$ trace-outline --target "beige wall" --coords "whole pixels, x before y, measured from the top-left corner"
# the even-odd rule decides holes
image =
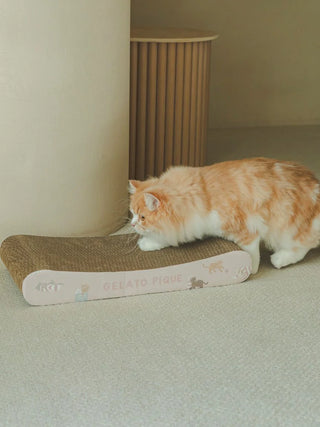
[[[130,0],[66,0],[45,1],[37,0],[21,1],[14,0],[1,3],[0,48],[0,178],[1,185],[0,234],[1,239],[9,234],[24,233],[67,235],[96,234],[114,229],[115,225],[127,212],[128,142],[129,54]]]
[[[213,30],[220,34],[220,38],[214,42],[211,83],[209,127],[214,128],[250,126],[320,124],[320,0],[272,0],[268,1],[246,0],[239,1],[233,0],[163,0],[159,1],[141,0],[132,0],[132,23],[136,25],[149,26],[153,25],[160,26],[187,27]]]

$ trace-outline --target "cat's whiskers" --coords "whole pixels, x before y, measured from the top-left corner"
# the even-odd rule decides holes
[[[126,234],[126,240],[125,245],[127,250],[123,253],[126,255],[129,255],[136,251],[138,249],[137,240],[136,241],[137,236],[136,233],[130,233]],[[133,246],[132,243],[136,240],[135,244]]]

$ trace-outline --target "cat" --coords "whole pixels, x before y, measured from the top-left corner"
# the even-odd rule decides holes
[[[203,285],[208,285],[208,282],[204,282],[204,281],[200,279],[196,279],[196,277],[192,277],[189,283],[190,287],[189,289],[203,288],[205,286]]]
[[[211,274],[217,271],[217,270],[221,272],[224,271],[223,262],[221,261],[216,261],[218,262],[213,262],[208,265],[203,264],[203,268],[207,268],[208,269],[210,274]]]
[[[271,261],[274,267],[279,268],[301,261],[309,250],[320,245],[320,183],[310,170],[300,164],[261,157],[223,162],[201,167],[175,166],[171,167],[158,178],[153,177],[143,181],[129,180],[131,223],[135,231],[141,236],[137,243],[142,251],[151,251],[210,236],[218,236],[232,241],[252,256],[252,275],[258,271],[260,260],[260,241],[264,242],[266,246],[274,252],[271,256]]]

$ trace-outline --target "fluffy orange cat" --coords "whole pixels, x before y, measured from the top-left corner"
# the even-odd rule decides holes
[[[147,251],[157,250],[167,246],[173,246],[207,236],[217,236],[232,240],[252,256],[252,274],[258,271],[260,260],[260,241],[264,241],[267,246],[274,252],[271,257],[272,264],[278,268],[300,261],[310,249],[317,247],[320,243],[320,184],[312,172],[303,166],[295,163],[264,158],[248,159],[218,163],[211,166],[199,167],[172,167],[158,178],[151,178],[145,181],[129,180],[130,208],[133,217],[131,223],[135,230],[141,237],[138,242],[140,249]]]

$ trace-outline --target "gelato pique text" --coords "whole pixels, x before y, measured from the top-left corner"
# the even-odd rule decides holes
[[[158,286],[162,286],[169,285],[182,282],[182,274],[177,274],[179,275],[174,275],[154,276],[149,280],[145,278],[138,279],[119,281],[106,282],[103,287],[105,291],[127,289],[141,289],[150,286],[154,287]]]

